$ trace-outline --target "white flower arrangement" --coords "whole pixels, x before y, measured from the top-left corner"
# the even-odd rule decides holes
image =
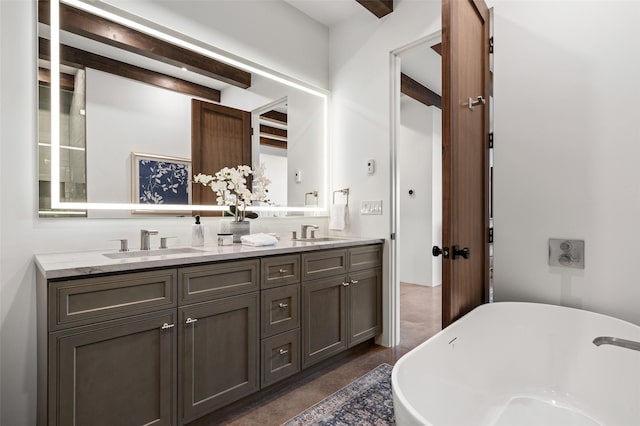
[[[265,175],[265,164],[262,164],[253,171],[250,166],[240,165],[234,168],[225,167],[213,175],[208,175],[200,173],[194,176],[193,182],[208,186],[217,194],[217,205],[235,206],[234,215],[236,221],[243,221],[246,215],[246,207],[252,204],[253,201],[269,202],[268,197],[268,186],[271,182]],[[252,192],[247,187],[247,178],[252,175]]]

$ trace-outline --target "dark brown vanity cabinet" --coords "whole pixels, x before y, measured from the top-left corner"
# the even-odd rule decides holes
[[[303,277],[316,278],[302,282],[303,297],[302,340],[302,367],[304,368],[375,336],[381,329],[382,245],[372,245],[345,249],[337,249],[302,254],[303,270]]]
[[[176,270],[162,270],[89,278],[44,282],[43,277],[38,278],[38,300],[40,305],[38,313],[39,353],[38,424],[60,425],[175,424],[176,414]]]
[[[260,259],[245,260],[178,268],[180,299],[178,341],[178,365],[179,414],[180,424],[184,424],[259,390],[259,297]]]
[[[293,375],[306,367],[376,335],[380,330],[381,270],[382,247],[378,244],[339,249],[321,250],[206,263],[151,270],[47,280],[38,272],[38,425],[184,425]]]
[[[300,348],[300,255],[294,255],[264,257],[261,262],[262,276],[261,307],[261,386],[266,387],[275,383],[300,371],[301,367]]]

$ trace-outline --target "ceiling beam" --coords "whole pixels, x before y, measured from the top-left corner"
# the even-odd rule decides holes
[[[60,85],[61,89],[70,91],[74,91],[75,87],[75,76],[70,74],[60,72]],[[50,70],[39,66],[38,71],[38,79],[39,83],[50,87],[51,81]]]
[[[265,113],[261,114],[261,119],[284,125],[288,124],[287,123],[287,114],[274,110],[272,110]]]
[[[64,45],[60,45],[60,60],[62,64],[76,68],[83,69],[86,67],[138,81],[165,89],[218,102],[220,102],[221,94],[219,90],[200,85],[160,73],[118,61],[68,46]],[[50,61],[50,49],[49,40],[43,38],[39,38],[39,57],[44,60]]]
[[[387,15],[393,11],[393,0],[355,0],[360,4],[372,13],[379,18],[381,18]]]
[[[441,56],[442,56],[442,43],[437,43],[439,44],[432,45],[431,48],[433,50]]]
[[[87,38],[156,60],[206,76],[242,88],[247,88],[251,86],[251,73],[185,49],[101,17],[74,8],[64,4],[60,4],[60,29],[81,35]],[[40,23],[50,24],[49,1],[41,0],[39,4],[38,14]]]
[[[441,96],[421,84],[405,74],[401,72],[401,93],[402,93],[428,106],[435,106],[438,108],[442,109],[442,103]]]
[[[285,141],[278,140],[272,139],[265,137],[260,137],[260,144],[277,148],[287,149],[287,142]]]
[[[266,135],[271,135],[276,136],[282,138],[287,138],[287,130],[285,129],[281,129],[261,124],[260,127],[260,131],[261,135],[264,134],[267,138],[268,136]]]

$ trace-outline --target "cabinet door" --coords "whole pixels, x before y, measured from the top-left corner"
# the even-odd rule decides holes
[[[246,294],[179,308],[180,327],[179,338],[180,353],[179,358],[178,380],[181,392],[179,412],[181,425],[239,399],[259,389],[259,314],[259,292]]]
[[[346,297],[345,276],[338,276],[303,283],[303,336],[303,368],[304,368],[341,351],[347,347],[346,312]]]
[[[50,407],[48,425],[89,425],[93,426],[132,425],[169,425],[175,423],[176,396],[175,392],[176,348],[175,309],[158,313],[142,315],[111,323],[71,329],[50,334],[49,361],[49,395]]]
[[[366,340],[373,337],[381,331],[381,314],[382,280],[380,267],[379,268],[353,273],[349,276],[348,297],[348,314],[349,318],[348,323],[349,347],[353,346]]]

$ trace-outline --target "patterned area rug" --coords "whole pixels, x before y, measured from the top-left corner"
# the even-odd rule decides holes
[[[335,425],[340,426],[353,425],[364,426],[373,425],[378,426],[395,425],[392,399],[391,380],[392,365],[382,364],[313,406],[286,422],[282,426],[323,425]]]

